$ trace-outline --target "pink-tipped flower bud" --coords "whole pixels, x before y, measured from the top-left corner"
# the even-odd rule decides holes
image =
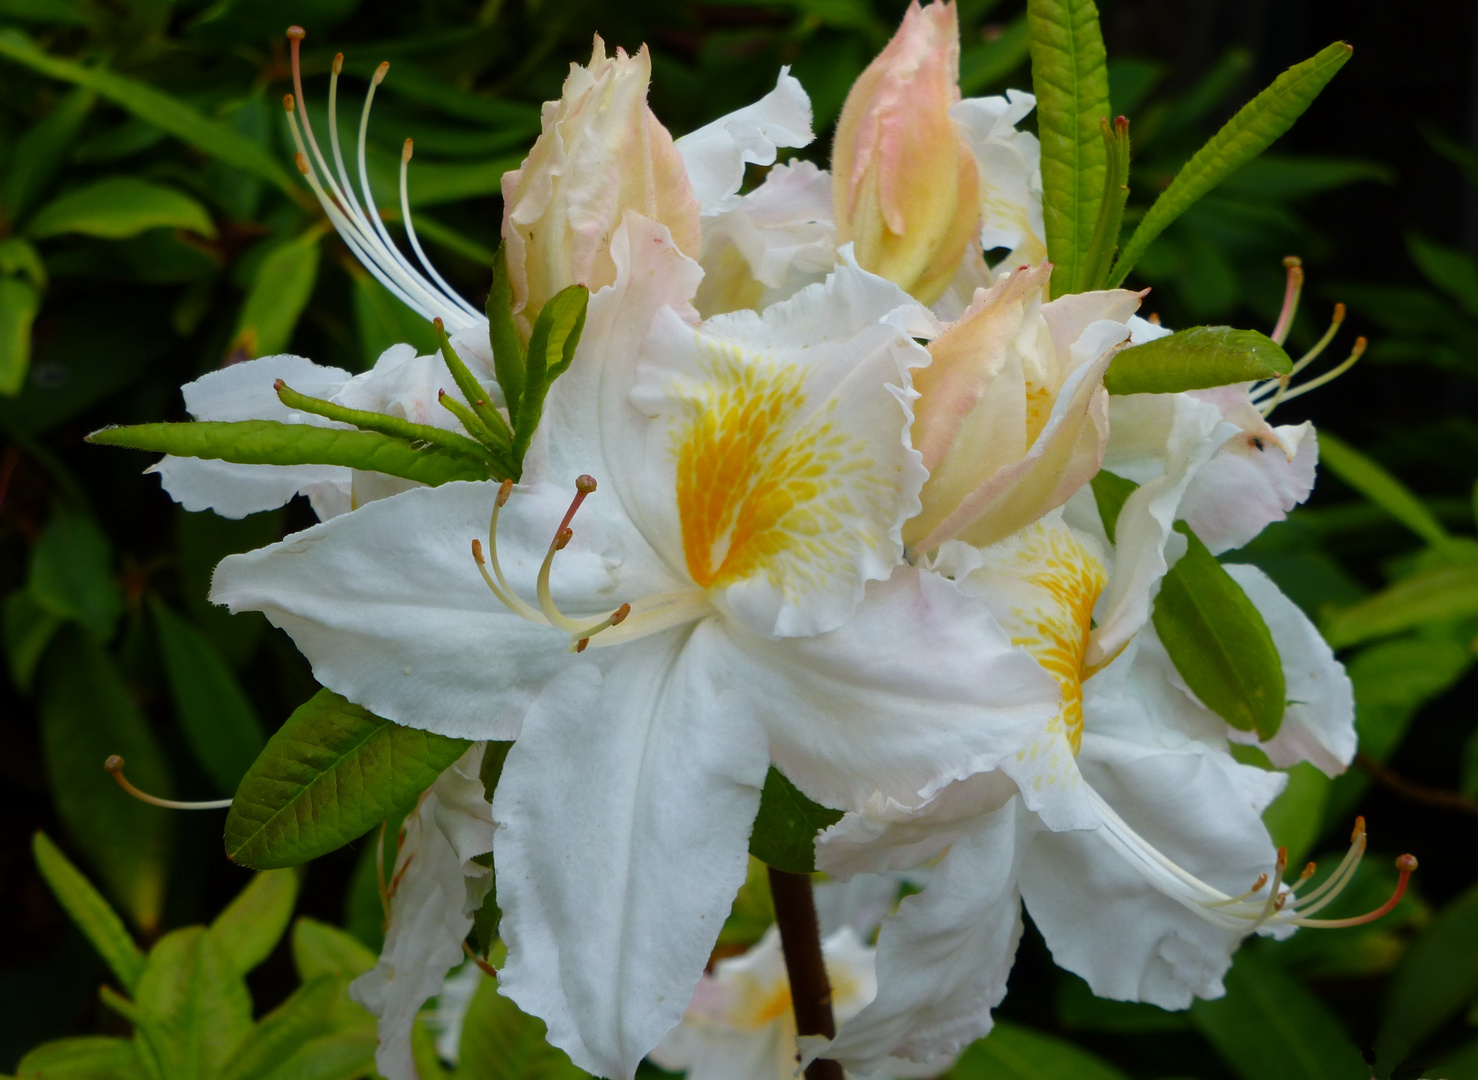
[[[853,242],[860,266],[895,282],[926,304],[936,299],[952,279],[979,223],[978,181],[975,162],[948,112],[959,99],[958,76],[960,50],[957,11],[951,2],[934,3],[922,8],[913,0],[898,32],[852,87],[839,120],[833,151],[835,213],[839,243]]]
[[[526,340],[544,303],[563,288],[579,282],[593,292],[614,281],[616,270],[610,254],[610,240],[629,210],[667,226],[679,250],[696,258],[701,252],[700,211],[681,158],[670,135],[646,105],[652,64],[645,45],[632,57],[619,48],[608,58],[602,38],[596,36],[589,66],[572,65],[559,100],[543,105],[541,134],[521,167],[503,176],[504,214],[502,232],[517,323]]]

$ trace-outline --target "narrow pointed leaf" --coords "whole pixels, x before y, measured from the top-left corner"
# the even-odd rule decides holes
[[[545,1023],[524,1013],[508,998],[498,993],[496,980],[484,978],[479,984],[468,1007],[462,1030],[458,1067],[453,1074],[454,1080],[580,1080],[588,1075],[572,1063],[565,1053],[547,1042]]]
[[[1459,563],[1431,567],[1402,580],[1366,600],[1333,613],[1325,619],[1322,629],[1332,648],[1342,648],[1362,642],[1399,633],[1430,623],[1478,617],[1478,563]]]
[[[1319,433],[1320,464],[1424,540],[1432,545],[1440,545],[1451,538],[1447,530],[1421,500],[1383,467],[1322,427]],[[1478,487],[1474,497],[1478,500]]]
[[[808,798],[777,770],[771,766],[762,791],[761,800],[750,838],[749,849],[751,854],[768,865],[792,873],[810,873],[815,871],[815,840],[818,833],[843,817],[841,812],[820,806]]]
[[[284,352],[316,285],[320,258],[320,230],[311,229],[302,235],[278,246],[262,259],[242,307],[231,349],[253,358]]]
[[[1175,524],[1189,544],[1185,555],[1166,573],[1151,616],[1157,633],[1186,684],[1206,706],[1238,730],[1255,731],[1263,741],[1272,738],[1280,727],[1285,707],[1285,683],[1280,658],[1266,622],[1244,592],[1182,521]]]
[[[373,432],[345,430],[261,420],[229,422],[164,423],[100,429],[87,437],[90,442],[181,456],[219,459],[238,463],[286,465],[325,464],[378,472],[431,485],[457,480],[487,480],[487,471],[464,459],[451,457],[430,448],[417,448],[397,438]]]
[[[103,1036],[82,1036],[58,1040],[41,1045],[22,1058],[17,1067],[16,1080],[142,1080],[147,1077],[133,1040]]]
[[[549,300],[541,311],[531,334],[526,360],[524,390],[515,422],[514,457],[520,461],[537,426],[550,385],[569,366],[583,331],[590,292],[583,285],[572,285],[562,290]]]
[[[377,960],[375,954],[346,932],[330,925],[308,917],[300,917],[294,925],[291,944],[294,964],[300,979],[305,983],[322,975],[335,975],[350,981],[371,969]]]
[[[482,430],[471,432],[493,447],[503,448],[512,442],[512,434],[507,423],[495,407],[486,400],[486,393],[457,353],[441,323],[438,319],[435,324],[441,353],[453,378],[471,410],[482,426]]]
[[[1109,90],[1105,52],[1095,4],[1090,0],[1028,0],[1027,13],[1031,42],[1033,88],[1036,94],[1048,255],[1055,268],[1051,281],[1054,296],[1086,289],[1087,260],[1104,190],[1107,156],[1099,122],[1110,115]]]
[[[38,831],[33,838],[33,852],[37,865],[53,894],[76,925],[93,945],[125,990],[133,994],[144,969],[145,958],[126,929],[121,918],[87,879],[42,832]]]
[[[15,396],[24,387],[30,364],[32,324],[40,308],[41,296],[34,283],[18,278],[0,278],[0,396]]]
[[[216,234],[215,226],[207,210],[195,199],[171,187],[125,176],[109,178],[60,195],[38,211],[26,230],[32,237],[41,238],[70,233],[113,239],[127,238],[153,228],[182,228],[212,239]]]
[[[1147,212],[1123,250],[1109,278],[1114,286],[1122,282],[1152,242],[1179,216],[1228,177],[1253,160],[1292,126],[1349,58],[1353,47],[1337,41],[1307,60],[1290,68],[1243,108],[1191,158]]]
[[[259,869],[294,866],[339,848],[393,815],[407,813],[419,796],[467,749],[468,742],[403,727],[377,716],[325,689],[293,713],[271,740],[240,784],[225,824],[226,853],[233,861]]]
[[[517,332],[512,310],[513,296],[508,275],[506,253],[500,248],[493,259],[494,277],[485,308],[489,323],[490,342],[494,357],[495,373],[511,415],[517,416],[523,395],[526,359],[526,350]]]
[[[29,576],[29,593],[45,611],[83,626],[98,641],[110,641],[124,607],[123,593],[113,576],[111,546],[102,530],[92,518],[72,510],[63,510],[52,516],[32,554]]]
[[[998,1021],[988,1037],[971,1045],[946,1075],[946,1080],[1125,1080],[1125,1075],[1106,1061],[1066,1040],[1007,1021]]]
[[[1110,364],[1104,383],[1110,394],[1171,393],[1208,388],[1276,377],[1291,372],[1292,361],[1282,347],[1260,332],[1224,326],[1203,326],[1189,328],[1121,351]]]
[[[255,875],[246,887],[211,924],[210,931],[236,972],[244,975],[266,959],[287,929],[297,897],[299,881],[298,872],[284,869],[263,871]]]
[[[64,97],[46,117],[32,125],[7,153],[8,161],[0,187],[0,198],[11,221],[20,223],[40,198],[47,193],[96,101],[96,94],[84,89],[78,89]]]
[[[152,949],[138,987],[136,1002],[141,1019],[139,1036],[160,1066],[159,1073],[170,1080],[215,1080],[248,1037],[252,1027],[252,1003],[245,984],[214,937],[204,927],[194,926],[166,934]]]

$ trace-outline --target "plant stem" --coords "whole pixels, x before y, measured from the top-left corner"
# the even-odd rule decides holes
[[[810,878],[769,867],[768,871],[771,890],[790,987],[798,1035],[819,1035],[830,1039],[836,1035],[828,976],[825,968]],[[805,1080],[843,1080],[843,1071],[836,1061],[817,1059],[805,1069]]]

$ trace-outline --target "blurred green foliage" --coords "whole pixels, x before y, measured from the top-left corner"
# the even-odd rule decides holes
[[[821,161],[849,85],[897,24],[899,0],[571,0],[434,0],[396,7],[343,0],[0,0],[0,599],[6,664],[4,765],[14,826],[0,835],[0,889],[8,919],[0,984],[0,1068],[26,1076],[363,1076],[371,1066],[373,1033],[342,985],[369,965],[380,934],[373,821],[367,839],[308,867],[250,878],[222,859],[220,816],[182,818],[126,798],[100,768],[105,755],[123,754],[132,781],[161,797],[210,798],[230,793],[272,734],[317,690],[302,659],[259,615],[228,616],[205,601],[211,567],[226,554],[259,546],[310,520],[303,506],[233,522],[175,507],[131,455],[83,448],[80,436],[104,424],[180,418],[179,384],[234,360],[288,349],[357,372],[398,340],[429,352],[436,338],[352,259],[297,176],[279,101],[292,88],[282,29],[306,26],[304,106],[322,132],[331,58],[343,49],[347,117],[376,63],[391,60],[370,127],[369,169],[390,222],[401,142],[415,138],[409,190],[421,237],[455,288],[478,301],[488,292],[500,218],[499,179],[527,150],[571,60],[584,60],[595,28],[612,44],[652,47],[654,111],[678,134],[761,96],[786,62],[812,95],[820,139],[803,154]],[[1293,853],[1338,851],[1354,813],[1370,813],[1374,853],[1332,915],[1375,908],[1395,883],[1390,856],[1413,846],[1441,886],[1425,898],[1421,881],[1385,920],[1351,930],[1248,945],[1227,979],[1228,996],[1181,1014],[1095,999],[1029,933],[997,1034],[971,1049],[950,1074],[958,1079],[1203,1076],[1261,1080],[1478,1075],[1478,895],[1472,891],[1478,730],[1454,687],[1471,687],[1478,614],[1478,543],[1473,538],[1478,419],[1434,412],[1424,433],[1385,428],[1380,442],[1355,448],[1327,439],[1320,495],[1228,561],[1257,562],[1331,634],[1356,685],[1363,766],[1334,781],[1298,770],[1268,824]],[[1352,184],[1393,185],[1396,171],[1371,159],[1296,154],[1281,144],[1229,178],[1153,240],[1130,282],[1155,286],[1149,306],[1174,326],[1215,321],[1268,330],[1282,298],[1282,256],[1297,250],[1314,266],[1345,250],[1319,227],[1318,201]],[[1367,360],[1459,392],[1478,378],[1478,261],[1445,238],[1408,234],[1409,265],[1367,266],[1350,250],[1331,281],[1315,281],[1291,340],[1306,347],[1322,330],[1324,297],[1343,299],[1373,339]],[[1132,121],[1134,155],[1125,236],[1204,140],[1250,95],[1254,55],[1235,47],[1201,73],[1135,55],[1110,56],[1108,100]],[[485,982],[474,997],[460,1076],[570,1075],[571,1067]],[[963,92],[974,95],[1027,84],[1027,31],[1020,3],[961,0]],[[753,940],[769,903],[753,881],[724,941]],[[1433,130],[1434,159],[1478,182],[1478,156]],[[1382,403],[1360,398],[1358,368],[1341,393],[1377,417]],[[29,836],[42,825],[86,868],[79,873],[49,840]],[[386,807],[392,841],[404,806]]]

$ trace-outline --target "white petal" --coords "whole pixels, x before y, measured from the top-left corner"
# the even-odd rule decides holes
[[[1288,703],[1280,729],[1271,740],[1258,743],[1255,732],[1228,731],[1233,741],[1259,744],[1276,767],[1285,768],[1306,760],[1330,776],[1340,775],[1354,758],[1358,740],[1354,725],[1354,699],[1351,681],[1320,633],[1303,612],[1257,566],[1229,564],[1225,567],[1265,618],[1282,662]]]
[[[887,582],[873,584],[854,618],[836,631],[811,638],[776,640],[729,630],[743,644],[745,660],[731,688],[735,708],[758,717],[768,731],[774,763],[808,796],[827,806],[861,811],[876,794],[914,806],[950,781],[993,769],[1038,738],[1061,701],[1058,687],[1031,657],[1013,645],[983,605],[964,596],[956,585],[932,573],[904,567]]]
[[[745,164],[773,165],[780,147],[804,147],[813,140],[811,103],[799,81],[790,76],[788,66],[782,68],[775,89],[755,103],[724,116],[675,141],[704,217],[732,209],[743,181]]]
[[[746,842],[768,764],[762,732],[720,696],[711,679],[730,646],[710,619],[692,628],[653,635],[625,646],[603,674],[587,665],[552,682],[529,711],[522,735],[509,755],[495,800],[498,894],[510,956],[501,973],[501,988],[525,1010],[547,1021],[550,1041],[568,1052],[576,1064],[599,1076],[626,1078],[682,1015],[747,868]]]
[[[1020,265],[1036,265],[1046,258],[1045,230],[1043,220],[1039,141],[1032,133],[1015,131],[1015,125],[1036,106],[1034,95],[1010,89],[1005,96],[965,99],[952,106],[950,113],[972,153],[982,180],[980,187],[982,216],[981,244],[987,251],[994,248],[1011,248],[1010,254],[997,265],[1008,270]]]
[[[632,401],[652,418],[645,436],[646,477],[633,494],[647,504],[635,517],[649,536],[682,540],[668,559],[685,563],[691,579],[716,594],[716,603],[759,633],[786,636],[814,634],[840,626],[860,601],[866,581],[885,578],[902,557],[901,523],[916,513],[925,470],[909,441],[912,395],[908,369],[928,363],[928,354],[909,335],[933,328],[932,316],[893,284],[865,272],[849,261],[826,280],[760,313],[745,311],[715,317],[695,330],[672,312],[660,313],[642,353],[644,362]]]
[[[254,552],[228,557],[216,571],[211,599],[237,610],[260,610],[292,636],[322,684],[396,722],[459,737],[508,739],[516,736],[522,714],[545,681],[574,663],[567,634],[512,616],[484,586],[470,552],[472,538],[485,540],[497,485],[464,482],[410,491],[369,505]],[[618,502],[595,493],[574,522],[575,538],[555,559],[551,581],[556,601],[571,617],[609,613],[623,602],[675,587],[621,514]],[[504,509],[497,538],[500,561],[512,585],[527,596],[572,492],[541,485],[517,489]]]
[[[1288,511],[1305,500],[1313,489],[1318,456],[1317,438],[1311,423],[1236,434],[1196,474],[1182,501],[1181,515],[1215,555],[1242,546],[1259,534],[1270,523],[1283,520]]]
[[[314,500],[315,510],[347,510],[353,471],[345,467],[322,465],[283,466],[238,464],[219,460],[166,456],[145,471],[160,475],[163,489],[187,511],[210,510],[223,517],[235,519],[285,505],[297,494],[320,495]],[[319,517],[335,516],[331,513],[320,512]]]
[[[351,995],[378,1018],[377,1070],[390,1080],[415,1080],[411,1046],[412,1025],[423,1003],[441,992],[447,973],[463,959],[462,943],[471,928],[473,917],[492,885],[492,871],[470,860],[492,850],[495,827],[478,773],[485,745],[477,744],[439,778],[405,822],[403,843],[396,861],[396,885],[384,947],[376,966],[351,984]]]
[[[282,379],[293,389],[305,395],[323,398],[330,397],[349,381],[351,374],[341,369],[322,366],[304,358],[283,354],[246,361],[211,372],[181,388],[187,410],[194,419],[202,421],[236,421],[254,419],[314,423],[330,426],[328,421],[290,409],[280,401],[274,388],[276,379]]]

